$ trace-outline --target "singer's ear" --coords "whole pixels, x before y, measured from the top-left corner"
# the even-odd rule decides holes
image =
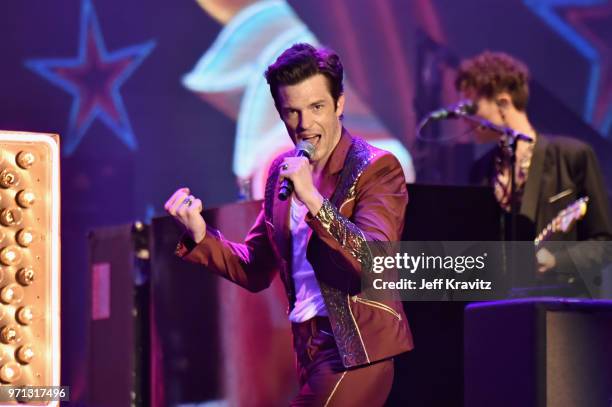
[[[341,94],[338,99],[336,103],[336,115],[337,117],[341,117],[344,111],[345,99],[345,98],[344,94]]]

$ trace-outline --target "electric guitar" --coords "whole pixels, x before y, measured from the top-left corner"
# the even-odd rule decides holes
[[[576,222],[584,217],[587,211],[587,204],[589,200],[589,197],[582,197],[574,202],[558,213],[556,217],[539,233],[534,241],[534,243],[536,250],[540,247],[541,243],[549,239],[553,233],[560,232],[566,233]]]

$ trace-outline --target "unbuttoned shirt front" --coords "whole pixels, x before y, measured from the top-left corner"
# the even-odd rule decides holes
[[[308,208],[293,196],[291,198],[290,221],[290,228],[292,236],[292,270],[296,296],[295,305],[289,316],[290,321],[298,323],[306,321],[316,316],[328,316],[327,312],[320,288],[312,266],[306,258],[306,249],[312,230],[305,221],[305,217],[308,212]]]

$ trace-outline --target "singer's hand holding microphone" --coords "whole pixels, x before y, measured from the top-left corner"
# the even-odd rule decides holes
[[[323,199],[314,184],[311,166],[308,158],[314,153],[314,147],[308,142],[303,141],[297,144],[295,156],[291,157],[285,157],[279,168],[279,181],[281,182],[278,199],[284,200],[288,199],[292,192],[295,194],[295,198],[307,206],[313,215],[317,213],[321,206]]]
[[[317,213],[321,206],[323,199],[314,184],[309,158],[314,152],[312,144],[303,141],[296,146],[295,156],[285,158],[279,168],[279,180],[281,184],[279,191],[279,198],[285,200],[294,192],[297,199],[307,206],[313,215]],[[196,243],[202,241],[206,234],[206,223],[201,213],[203,208],[202,201],[191,194],[190,188],[183,187],[176,190],[164,205],[165,210],[180,224]]]

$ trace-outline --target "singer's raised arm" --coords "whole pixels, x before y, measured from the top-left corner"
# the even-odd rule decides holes
[[[277,259],[267,235],[263,207],[247,236],[244,243],[237,243],[227,240],[220,231],[207,226],[207,232],[203,240],[197,244],[186,234],[178,244],[175,253],[180,257],[191,262],[200,264],[215,273],[243,287],[252,292],[257,292],[267,288],[278,271]]]

